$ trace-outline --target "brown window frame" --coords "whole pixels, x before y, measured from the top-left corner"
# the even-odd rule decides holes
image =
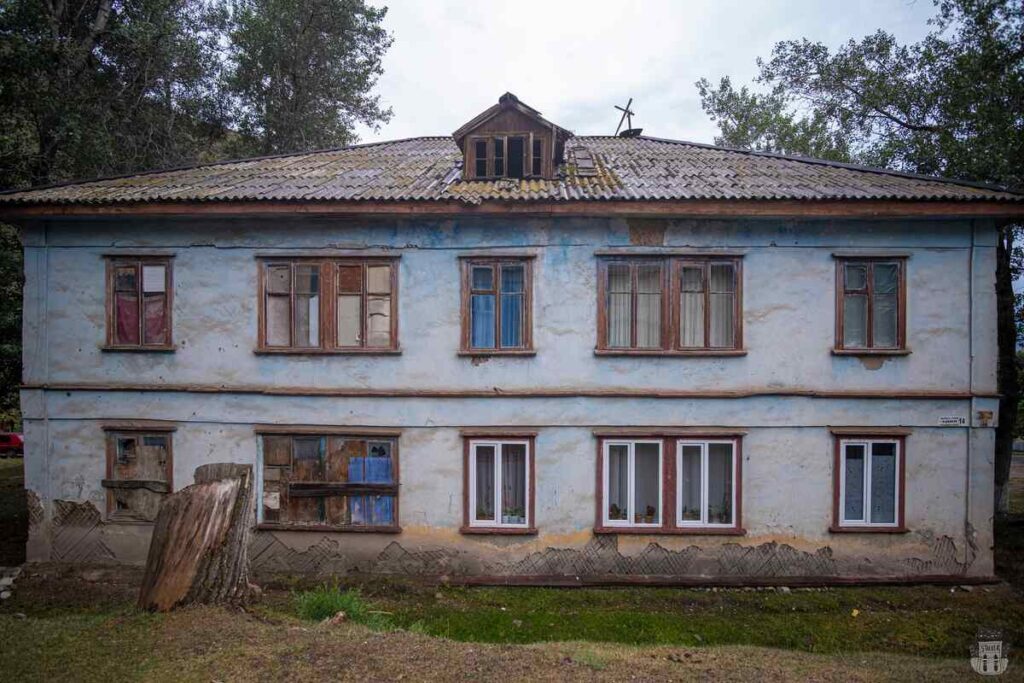
[[[258,260],[258,336],[256,352],[263,354],[346,354],[377,355],[396,354],[401,352],[398,338],[399,332],[399,256],[288,257],[260,256]],[[319,337],[317,346],[294,346],[295,267],[300,265],[319,267]],[[290,326],[289,346],[267,344],[267,285],[268,269],[275,266],[289,266],[292,270]],[[361,266],[361,315],[360,346],[345,346],[338,343],[337,308],[339,269],[344,266]],[[367,341],[368,310],[367,299],[371,296],[367,289],[367,268],[386,264],[391,268],[390,277],[390,344],[386,346],[368,346]]]
[[[836,256],[835,305],[835,345],[832,353],[856,355],[864,354],[893,355],[900,355],[908,353],[907,344],[907,256]],[[897,342],[895,346],[875,346],[873,338],[874,334],[873,323],[874,309],[873,292],[874,288],[873,267],[878,263],[898,265],[897,316]],[[851,264],[863,264],[867,266],[866,283],[864,290],[850,290],[855,293],[862,293],[866,298],[867,313],[866,346],[846,346],[844,341],[845,295],[847,291],[845,287],[845,267]]]
[[[745,535],[746,531],[742,524],[743,498],[743,432],[734,430],[712,431],[691,430],[687,429],[647,430],[603,430],[595,431],[597,446],[594,534],[656,535],[714,535],[737,536]],[[680,524],[677,519],[678,494],[677,467],[678,446],[679,442],[731,442],[733,446],[734,515],[732,525],[706,525]],[[630,523],[618,525],[608,523],[605,518],[605,481],[604,474],[606,444],[626,443],[659,442],[661,449],[661,499],[660,524],[655,526]]]
[[[513,255],[504,256],[460,256],[461,293],[460,310],[461,328],[460,355],[480,356],[485,355],[535,355],[533,344],[533,256]],[[524,270],[523,301],[523,320],[522,345],[513,347],[501,347],[501,268],[504,264],[522,266]],[[473,293],[484,290],[474,290],[472,284],[472,272],[474,267],[491,267],[494,275],[493,290],[487,290],[495,295],[495,345],[491,347],[472,347],[472,320],[471,297]]]
[[[134,515],[121,513],[117,509],[115,489],[130,488],[144,488],[165,496],[173,492],[173,434],[177,427],[161,425],[132,425],[109,425],[103,427],[105,442],[105,477],[101,483],[106,492],[106,521],[145,524],[153,524],[155,520],[146,520]],[[165,463],[165,481],[130,479],[120,479],[115,476],[118,442],[119,438],[134,438],[141,441],[144,437],[160,437],[166,439],[167,457]]]
[[[102,350],[113,351],[144,351],[161,352],[174,351],[173,334],[173,255],[107,255],[105,272],[106,292],[105,306],[106,326],[106,340]],[[139,343],[118,343],[116,333],[116,285],[115,280],[117,268],[132,267],[136,268],[139,327]],[[166,342],[152,343],[145,343],[145,297],[143,277],[143,266],[163,266],[165,270],[164,294],[166,299],[165,310]]]
[[[537,535],[537,529],[535,516],[536,504],[536,432],[529,432],[500,430],[463,430],[463,522],[459,533],[470,535],[479,534],[508,535]],[[527,491],[526,522],[525,526],[481,523],[472,521],[471,508],[473,502],[471,492],[471,466],[472,448],[475,443],[496,444],[521,443],[527,444]]]
[[[490,132],[485,135],[468,135],[465,144],[466,154],[466,178],[470,180],[491,180],[504,178],[519,179],[508,174],[509,150],[509,138],[517,137],[524,139],[523,152],[523,179],[544,177],[545,165],[543,155],[545,137],[526,131],[509,131],[505,132]],[[476,146],[477,141],[486,141],[486,172],[483,176],[477,173],[477,163],[479,159]],[[534,173],[534,140],[541,141],[540,173]],[[499,174],[495,167],[495,142],[500,139],[501,143],[503,166]]]
[[[401,486],[400,463],[400,430],[317,427],[292,427],[268,426],[256,428],[256,433],[260,441],[259,475],[260,479],[257,510],[258,528],[297,531],[321,531],[367,533],[400,533],[400,490]],[[285,467],[281,465],[270,465],[265,462],[267,449],[264,441],[268,438],[290,438],[294,457],[294,439],[325,439],[328,452],[335,440],[346,440],[372,442],[386,442],[390,444],[392,475],[392,484],[333,482],[327,480],[296,482],[296,490],[301,491],[304,497],[365,495],[388,496],[392,497],[392,523],[388,525],[308,523],[289,521],[264,520],[265,468],[270,467]]]
[[[688,255],[638,255],[599,256],[597,278],[597,342],[594,354],[612,356],[740,356],[746,354],[743,336],[743,257],[699,254]],[[635,266],[654,263],[661,265],[661,344],[657,347],[640,347],[636,345],[637,276]],[[728,264],[733,267],[734,279],[733,345],[728,347],[710,346],[710,288],[707,275],[714,264]],[[684,265],[700,265],[704,270],[704,347],[683,347],[681,337],[681,278]],[[610,265],[629,265],[631,269],[632,295],[630,329],[631,345],[627,347],[609,346],[609,269]]]
[[[833,483],[833,506],[832,523],[828,530],[833,533],[865,533],[896,534],[907,533],[906,520],[906,486],[907,452],[906,446],[908,430],[877,430],[865,429],[861,432],[849,428],[832,432],[834,453],[832,479]],[[856,523],[844,522],[842,509],[844,478],[843,480],[844,462],[843,445],[848,442],[871,444],[878,442],[895,442],[897,446],[897,462],[895,516],[895,524],[872,523]]]

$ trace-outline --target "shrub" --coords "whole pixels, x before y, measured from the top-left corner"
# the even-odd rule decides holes
[[[385,630],[391,628],[391,622],[384,613],[372,610],[363,599],[358,589],[342,589],[336,585],[330,586],[325,584],[315,589],[295,594],[296,609],[300,617],[308,620],[319,621],[332,617],[339,612],[344,612],[347,620],[365,625],[375,630]]]

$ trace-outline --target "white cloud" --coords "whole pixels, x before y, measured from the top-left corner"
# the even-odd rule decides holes
[[[928,30],[927,19],[935,13],[928,0],[647,0],[535,1],[392,0],[385,23],[396,39],[386,58],[377,91],[396,116],[377,132],[361,126],[358,132],[364,141],[450,133],[509,91],[553,121],[579,134],[613,134],[619,115],[612,107],[634,97],[635,124],[654,136],[711,142],[716,129],[701,109],[694,81],[730,75],[736,83],[746,83],[756,74],[755,58],[768,55],[776,41],[806,37],[833,46],[883,28],[906,42],[919,40]]]

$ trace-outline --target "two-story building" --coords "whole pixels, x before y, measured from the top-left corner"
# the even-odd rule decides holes
[[[133,175],[0,195],[0,216],[20,225],[25,251],[23,403],[31,560],[144,562],[154,516],[164,495],[190,484],[197,465],[225,461],[251,464],[258,475],[258,524],[251,553],[255,573],[405,573],[480,582],[959,580],[992,575],[992,506],[996,379],[995,247],[999,222],[1024,215],[1024,196],[995,188],[828,162],[645,137],[575,136],[508,94],[450,137],[419,138]]]

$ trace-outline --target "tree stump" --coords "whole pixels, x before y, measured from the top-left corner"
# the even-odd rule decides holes
[[[249,465],[216,463],[201,466],[195,470],[195,484],[168,496],[161,505],[156,519],[138,604],[143,609],[167,611],[186,604],[245,603],[256,588],[249,583],[248,548],[255,515],[253,468]]]

